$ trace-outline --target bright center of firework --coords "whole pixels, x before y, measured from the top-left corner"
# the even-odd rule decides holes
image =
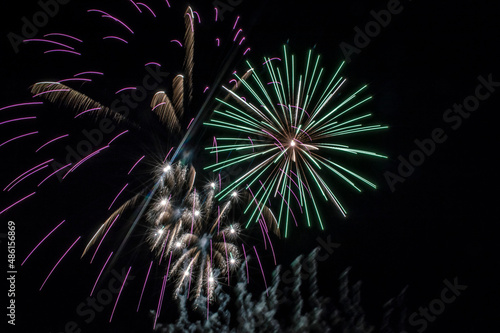
[[[163,200],[159,203],[163,206],[165,206],[167,204],[167,200],[165,199]]]
[[[211,276],[210,278],[209,276],[209,281],[212,282],[214,282],[214,278]]]
[[[233,227],[230,228],[230,233],[233,234],[235,233],[235,231]]]
[[[200,214],[200,210],[199,212],[198,210],[194,212],[195,217],[196,216],[199,216]]]
[[[184,276],[188,276],[189,275],[189,271],[187,271],[189,270],[185,271]]]
[[[171,166],[169,165],[168,165],[162,170],[165,172],[167,172],[171,170]]]
[[[235,197],[239,194],[235,191],[233,191],[231,195],[233,196],[231,197]]]
[[[294,147],[296,144],[294,140],[293,139],[290,143],[290,146]]]
[[[215,189],[215,183],[212,182],[210,185],[212,189]]]
[[[181,243],[180,242],[176,242],[175,245],[177,248],[181,247]]]
[[[233,258],[231,258],[230,261],[231,264],[234,264],[235,263],[235,259]]]
[[[158,235],[162,235],[164,231],[163,229],[159,229],[157,232]]]

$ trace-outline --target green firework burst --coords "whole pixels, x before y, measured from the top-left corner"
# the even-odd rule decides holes
[[[258,72],[248,61],[249,71],[242,77],[236,76],[238,89],[243,90],[245,97],[234,89],[223,88],[229,93],[226,99],[218,99],[219,105],[206,125],[236,134],[215,138],[215,145],[206,149],[217,156],[217,162],[204,168],[218,173],[224,169],[236,165],[244,166],[246,171],[228,186],[221,190],[217,196],[220,200],[242,187],[248,190],[251,198],[245,211],[249,216],[248,224],[264,219],[262,212],[264,205],[273,202],[272,215],[280,228],[285,228],[285,238],[292,219],[297,224],[297,212],[304,213],[309,227],[312,219],[316,219],[323,230],[323,220],[318,208],[318,199],[332,202],[345,217],[346,211],[332,189],[331,180],[335,178],[361,192],[360,185],[376,188],[375,184],[344,165],[353,155],[381,158],[387,157],[371,151],[351,147],[343,143],[345,139],[361,133],[383,130],[388,127],[376,124],[367,124],[372,114],[359,112],[372,97],[366,97],[366,85],[349,94],[345,94],[347,79],[340,74],[346,63],[342,62],[330,79],[325,79],[325,70],[320,65],[321,56],[309,51],[303,66],[299,70],[296,58],[284,45],[284,58],[265,58],[264,69]]]

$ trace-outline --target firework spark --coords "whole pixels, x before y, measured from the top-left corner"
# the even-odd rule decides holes
[[[251,79],[236,77],[244,87],[247,98],[225,87],[232,98],[230,102],[219,99],[220,107],[215,110],[211,120],[204,125],[239,133],[233,137],[217,137],[218,148],[205,148],[215,155],[227,153],[227,157],[205,168],[217,172],[233,165],[250,165],[247,172],[216,195],[218,199],[224,199],[239,187],[245,187],[255,194],[246,209],[250,216],[248,224],[260,221],[264,204],[272,197],[281,199],[278,208],[278,225],[284,224],[286,237],[291,219],[297,220],[293,211],[304,211],[309,225],[313,211],[323,229],[323,221],[318,208],[317,197],[333,202],[345,217],[346,211],[329,183],[332,174],[359,191],[358,182],[376,188],[375,184],[344,166],[345,155],[363,155],[380,158],[385,156],[363,149],[352,148],[341,140],[361,133],[382,130],[388,126],[364,124],[372,114],[368,113],[359,115],[354,113],[372,97],[360,98],[366,89],[365,85],[350,95],[341,93],[347,80],[339,74],[345,65],[342,63],[325,86],[324,82],[324,69],[320,67],[320,56],[309,51],[303,72],[299,71],[295,56],[284,46],[284,61],[279,58],[266,58],[264,64],[264,75],[259,74],[251,64],[247,62],[252,72]],[[229,157],[233,152],[236,156]]]

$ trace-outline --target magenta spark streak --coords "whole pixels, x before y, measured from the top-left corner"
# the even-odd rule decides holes
[[[265,130],[261,130],[264,132],[274,138],[279,144],[283,149],[285,149],[284,147],[278,139],[273,135],[269,132]]]
[[[254,144],[251,138],[248,136],[249,139],[251,143],[252,147],[252,151],[255,152],[255,150],[253,146],[254,146]]]
[[[240,18],[240,16],[237,16],[237,17],[234,24],[233,29],[234,30],[235,30],[237,25]]]
[[[34,98],[35,98],[42,95],[47,93],[58,92],[68,92],[71,90],[69,89],[56,89],[54,90],[50,90],[42,92],[38,94],[31,96]]]
[[[127,43],[129,42],[124,39],[117,36],[107,36],[103,37],[103,40],[109,39],[113,39],[118,40],[127,44],[129,44]]]
[[[260,207],[251,189],[249,185],[247,183],[247,188],[251,194],[253,199],[254,199],[254,201],[257,206],[257,208],[258,208],[263,221],[265,221],[262,211],[260,208]],[[265,237],[264,240],[265,242]]]
[[[305,183],[301,180],[300,180],[302,184],[303,184],[305,189],[306,189],[310,196],[311,196],[311,193],[310,193],[308,188]],[[298,180],[300,178],[291,170],[289,171],[297,177]]]
[[[41,286],[39,290],[41,291],[43,287],[53,272],[62,260],[73,247],[81,238],[81,236],[79,236],[76,240],[67,250],[63,255],[58,261],[52,269]]]
[[[218,48],[220,45],[220,38],[216,38]]]
[[[50,40],[44,39],[26,39],[22,41],[25,42],[41,42],[50,43],[52,44],[61,46],[67,48],[71,50],[74,50],[74,48],[68,45],[61,43]]]
[[[73,163],[70,163],[66,165],[55,171],[44,179],[43,181],[39,183],[37,187],[39,187],[47,180],[51,177],[53,176],[64,169],[71,165]]]
[[[169,151],[164,160],[163,163],[165,163],[173,149],[175,148],[173,146]]]
[[[198,12],[197,11],[193,11],[194,12],[192,13],[196,15],[198,19],[198,23],[201,23],[201,18]]]
[[[13,204],[6,208],[0,212],[0,215],[7,211],[11,208],[15,206],[23,201],[28,198],[34,195],[35,194],[37,193],[35,192],[32,193],[25,197],[19,200]]]
[[[157,108],[162,105],[165,105],[166,103],[167,102],[162,102],[152,108],[152,112],[153,111]]]
[[[218,20],[218,8],[217,7],[213,8],[215,9],[215,22],[219,21]]]
[[[129,130],[127,130],[119,134],[111,140],[108,144],[108,146],[114,141],[121,136],[129,132]]]
[[[273,246],[270,238],[269,235],[267,228],[266,224],[265,226],[265,221],[262,221],[262,225],[265,227],[265,231],[267,238],[268,238],[271,249],[271,253],[272,252],[275,265],[277,265],[276,258]]]
[[[291,127],[297,129],[298,129],[308,136],[311,142],[312,140],[308,133],[301,129],[292,125]]]
[[[111,252],[102,268],[97,278],[91,291],[90,296],[92,296],[94,291],[101,276],[109,260],[113,254],[113,252]]]
[[[305,114],[306,112],[306,114],[310,119],[310,117],[309,113],[302,108],[298,106],[292,106],[290,107],[296,108],[304,112]]]
[[[20,179],[10,187],[7,191],[8,191],[12,190],[15,186],[25,179],[34,174],[48,167],[48,165],[45,165],[37,169],[26,175]]]
[[[151,65],[155,65],[159,67],[161,67],[161,64],[156,62],[148,62],[150,63],[146,63],[145,66]]]
[[[70,38],[77,41],[81,43],[83,43],[83,41],[82,40],[70,35],[61,33],[48,33],[50,34],[46,34],[42,37],[56,36],[60,36]]]
[[[207,270],[207,321],[209,318],[209,313],[210,289],[210,272],[211,271]]]
[[[136,8],[139,12],[140,13],[142,13],[141,9],[138,7],[138,3],[137,5],[133,0],[129,0]]]
[[[121,194],[129,184],[127,183],[117,195],[109,207],[108,210],[110,210],[113,205]]]
[[[260,214],[262,218],[258,220],[259,225],[261,229],[261,231],[263,235],[264,244],[264,248],[267,249],[267,243],[266,239],[267,227],[264,223],[261,224],[260,220],[265,221],[262,211],[251,189],[247,183],[247,188],[252,196],[253,199],[256,205],[259,210]]]
[[[300,203],[300,202],[294,192],[290,187],[289,185],[286,185],[291,192],[295,198],[296,200],[299,205],[299,206],[301,213],[303,213]]]
[[[178,40],[171,40],[171,42],[175,42],[178,43],[182,48],[183,46],[183,44]]]
[[[20,121],[27,120],[36,119],[36,116],[32,116],[30,117],[26,117],[13,119],[2,122],[0,122],[0,125],[6,124],[8,123]]]
[[[243,54],[244,55],[246,55],[251,49],[252,48],[247,48]]]
[[[74,118],[75,119],[80,116],[86,113],[99,110],[102,108],[100,107],[96,107],[98,108],[92,108],[84,111],[76,115]]]
[[[310,152],[309,148],[306,146],[308,145],[306,145],[300,141],[296,138],[294,140],[298,142],[303,146],[304,146],[304,149],[305,147],[307,151]]]
[[[218,153],[217,140],[215,136],[213,138],[213,147],[215,148],[216,156],[216,163],[218,163]]]
[[[293,182],[297,188],[299,188],[298,184],[287,174],[280,168],[278,169]]]
[[[127,88],[123,88],[119,90],[116,92],[114,93],[117,94],[127,90],[137,90],[137,87],[125,87]]]
[[[106,13],[106,15],[101,16],[104,18],[109,18],[119,23],[123,26],[133,34],[134,34],[134,31],[128,27],[125,23],[115,17],[111,15]]]
[[[128,276],[130,272],[132,267],[130,266],[128,270],[122,285],[121,287],[118,295],[114,306],[113,309],[109,322],[111,322],[117,305],[122,292],[125,284],[127,282]]]
[[[63,177],[63,179],[65,179],[67,175],[75,170],[82,164],[86,161],[99,153],[103,150],[109,148],[109,146],[106,146],[90,154],[84,158],[72,167]]]
[[[218,206],[218,229],[217,234],[219,234],[220,228],[220,221],[221,217],[220,206]]]
[[[142,299],[147,282],[149,277],[150,271],[152,267],[153,261],[151,261],[150,264],[145,280],[140,297],[137,308],[136,312],[138,312]]]
[[[134,169],[145,157],[145,155],[141,157],[133,166],[128,173],[129,176],[130,174]]]
[[[8,109],[22,106],[35,105],[40,105],[44,103],[42,102],[30,102],[26,103],[23,103],[11,105],[0,108],[0,112],[1,111]]]
[[[92,258],[91,259],[90,263],[92,263],[103,241],[107,235],[109,231],[112,227],[116,221],[120,216],[120,214],[117,214],[117,215],[111,224],[107,229],[105,233],[101,239],[94,253]]]
[[[61,52],[68,53],[81,56],[81,53],[75,51],[63,49],[54,49],[45,51],[44,50],[44,54],[52,53],[57,52]]]
[[[62,135],[45,143],[38,148],[35,152],[36,153],[38,153],[39,150],[51,143],[58,140],[65,138],[69,136],[69,134],[64,134],[66,135]]]
[[[261,270],[264,281],[266,288],[266,294],[269,295],[268,293],[268,289],[266,280],[262,266],[260,260],[260,258],[259,258],[257,250],[255,246],[253,246],[254,250],[258,260]]]
[[[195,118],[192,118],[188,126],[187,125],[187,129],[189,129]]]
[[[296,226],[298,226],[297,222],[293,213],[293,212],[288,203],[280,192],[277,190],[276,192],[281,196],[283,200],[286,204],[295,222]]]
[[[166,0],[167,5],[170,9],[171,6],[168,0]]]
[[[21,135],[8,140],[1,144],[0,143],[0,147],[1,147],[6,144],[10,142],[30,135],[38,134],[38,131],[34,132],[32,132]]]
[[[282,61],[281,58],[277,57],[273,57],[275,58],[271,58],[264,62],[263,65],[264,65],[271,61],[276,60]]]
[[[27,256],[21,264],[22,267],[27,260],[33,253],[48,237],[61,225],[66,221],[64,220],[61,222],[40,241]]]
[[[239,45],[243,45],[242,44],[246,39],[246,37],[243,37],[239,43]]]
[[[67,78],[69,79],[64,79],[56,82],[61,83],[71,81],[89,82],[93,82],[92,81],[91,79],[81,78]]]
[[[95,71],[85,71],[87,72],[82,72],[74,75],[74,77],[76,77],[84,75],[89,74],[104,75],[104,73]]]
[[[241,29],[239,29],[234,38],[233,41],[237,41],[236,40],[238,36],[243,30]]]
[[[168,273],[164,276],[163,281],[160,296],[158,303],[157,309],[154,322],[153,329],[157,328],[156,327],[157,320],[159,316],[160,308],[161,310],[162,301],[165,289],[167,278]]]
[[[203,92],[203,93],[207,93],[205,92],[209,89],[208,85],[207,88],[206,86]]]

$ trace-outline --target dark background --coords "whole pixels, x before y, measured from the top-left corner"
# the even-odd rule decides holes
[[[356,83],[367,83],[374,98],[370,105],[376,120],[391,127],[384,133],[369,136],[366,144],[388,155],[389,159],[365,167],[369,177],[379,185],[378,189],[357,194],[342,186],[339,191],[350,215],[344,220],[333,207],[323,207],[328,222],[325,232],[314,226],[309,231],[303,226],[288,238],[274,242],[280,264],[287,266],[298,254],[307,254],[318,245],[317,238],[330,238],[341,245],[328,261],[319,263],[321,294],[334,296],[340,272],[351,266],[351,281],[363,280],[362,296],[369,322],[380,323],[382,305],[408,285],[407,301],[408,315],[440,296],[444,279],[456,279],[468,288],[427,328],[426,332],[494,332],[498,330],[499,292],[498,282],[497,215],[498,197],[497,128],[498,92],[491,95],[456,131],[443,121],[445,111],[474,93],[480,75],[500,82],[497,47],[499,36],[498,10],[493,4],[470,1],[402,1],[403,10],[358,55],[354,54],[345,74]],[[125,182],[114,170],[123,171],[145,151],[154,151],[163,145],[162,137],[140,144],[137,136],[124,140],[108,157],[80,170],[79,177],[41,189],[35,198],[0,216],[3,234],[8,220],[16,221],[18,265],[44,235],[63,219],[71,220],[71,224],[33,255],[17,276],[17,331],[60,332],[68,320],[79,320],[74,310],[85,299],[99,269],[98,265],[91,266],[75,252],[63,261],[42,291],[37,290],[57,260],[78,235],[89,236],[106,215],[107,206]],[[113,100],[115,91],[127,84],[140,84],[146,61],[161,61],[167,70],[181,58],[168,41],[182,38],[182,3],[172,1],[174,9],[168,10],[161,1],[150,1],[165,22],[149,25],[150,20],[138,15],[128,1],[99,2],[72,0],[38,33],[67,32],[82,36],[102,35],[105,28],[112,32],[111,24],[84,12],[90,8],[107,8],[134,25],[138,31],[127,47],[87,44],[81,47],[88,53],[81,57],[43,55],[43,46],[34,44],[22,45],[16,55],[5,36],[10,32],[20,33],[23,16],[30,17],[40,9],[36,2],[8,3],[3,5],[1,25],[0,75],[2,79],[0,106],[31,100],[27,87],[38,81],[60,79],[82,70],[105,70],[111,74],[96,81],[88,91],[105,103]],[[233,12],[239,14],[252,50],[251,58],[256,63],[264,56],[280,56],[282,44],[288,40],[297,54],[313,46],[324,56],[323,65],[332,71],[344,56],[339,46],[342,42],[354,44],[354,27],[364,28],[373,19],[369,12],[387,8],[387,1],[311,1],[304,2],[244,0]],[[107,323],[112,305],[105,309],[92,324],[80,326],[84,332],[138,332],[152,326],[145,308],[135,315],[136,298],[122,299],[112,324]],[[449,138],[403,183],[398,183],[392,193],[384,177],[386,171],[397,173],[399,155],[407,158],[416,147],[414,140],[429,138],[434,128],[442,128]],[[2,185],[33,165],[33,152],[42,142],[30,139],[0,147]],[[68,126],[70,117],[49,106],[35,127],[45,129],[43,135],[74,133],[93,126],[90,120]],[[197,55],[198,88],[203,87],[220,69],[220,54],[209,51]],[[30,184],[23,184],[13,193],[1,194],[0,210],[31,191]],[[30,132],[30,126],[10,125],[0,127],[1,142],[18,133]],[[203,17],[212,17],[211,3],[192,3]],[[20,113],[30,115],[30,111],[1,112],[0,122]],[[196,50],[208,44],[200,32]],[[231,28],[235,16],[229,13],[224,23]],[[257,268],[254,289],[262,292]],[[132,185],[139,188],[148,171],[143,169],[142,179]],[[120,267],[129,267],[125,259]],[[151,297],[151,308],[157,306]],[[207,22],[207,36],[211,33]]]

